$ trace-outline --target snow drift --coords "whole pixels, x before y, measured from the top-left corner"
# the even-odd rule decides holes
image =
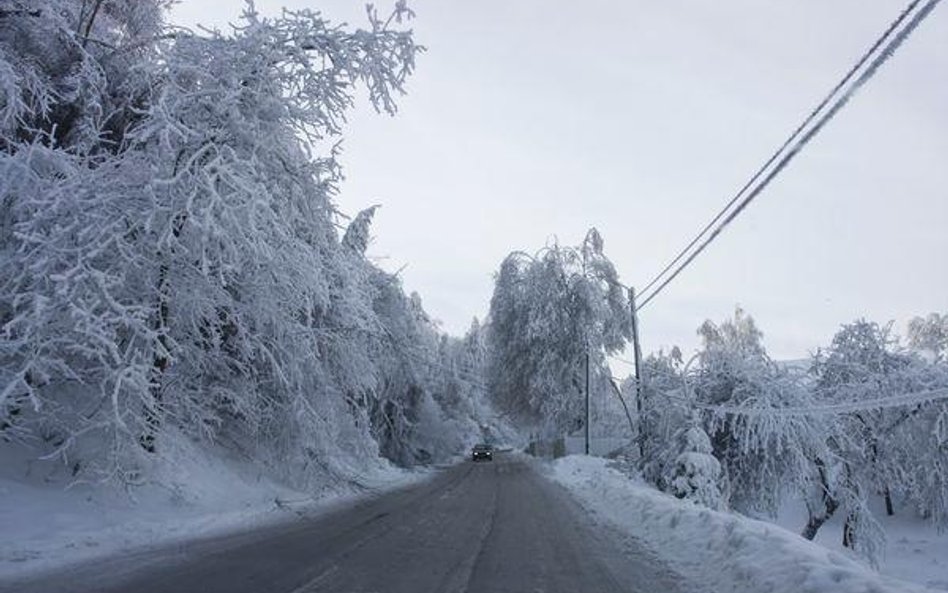
[[[553,462],[551,477],[566,487],[593,516],[666,560],[673,569],[692,582],[696,591],[748,593],[906,593],[927,591],[931,589],[882,576],[857,560],[824,548],[780,527],[734,514],[710,510],[657,491],[609,467],[606,459],[570,456]]]

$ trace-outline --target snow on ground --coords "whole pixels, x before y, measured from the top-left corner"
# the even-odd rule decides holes
[[[905,509],[896,509],[896,514],[891,517],[885,515],[882,500],[872,500],[874,514],[886,533],[886,547],[884,557],[880,559],[879,571],[890,576],[924,584],[937,589],[948,590],[948,532],[939,532],[929,523]],[[842,551],[842,517],[835,517],[820,529],[814,541],[830,549]],[[805,508],[802,502],[795,504],[791,502],[782,508],[776,522],[790,531],[798,532],[806,522]]]
[[[882,565],[882,572],[895,577],[924,583],[931,587],[948,591],[948,533],[939,533],[928,523],[918,518],[899,515],[891,518],[879,515],[879,520],[886,532],[888,543]],[[841,546],[842,530],[841,525],[832,536],[832,540],[837,546]],[[825,545],[829,545],[825,540],[817,537]],[[825,537],[830,534],[819,534]]]
[[[71,484],[72,477],[51,462],[37,460],[22,449],[0,442],[0,521],[3,536],[0,540],[0,577],[25,576],[96,557],[205,536],[253,528],[302,516],[313,516],[367,494],[395,488],[423,478],[427,472],[401,470],[382,463],[361,477],[358,486],[346,480],[324,486],[315,494],[292,489],[270,477],[257,464],[235,459],[222,450],[211,453],[195,444],[178,443],[174,455],[158,464],[154,479],[127,491],[111,483]]]
[[[566,487],[596,520],[617,529],[620,533],[653,552],[683,577],[693,583],[696,591],[719,593],[915,593],[932,589],[883,575],[843,552],[827,549],[778,526],[731,513],[718,512],[676,499],[609,467],[606,459],[580,456],[569,456],[552,462],[551,477]]]

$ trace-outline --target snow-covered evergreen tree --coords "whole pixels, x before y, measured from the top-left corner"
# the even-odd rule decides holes
[[[723,509],[724,499],[720,488],[721,465],[713,455],[710,439],[701,426],[700,420],[696,414],[689,423],[684,426],[673,436],[672,445],[677,454],[668,468],[664,480],[670,493],[679,498],[683,498],[714,509]]]

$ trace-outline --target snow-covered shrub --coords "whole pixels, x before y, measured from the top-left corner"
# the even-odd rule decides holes
[[[725,505],[720,487],[721,465],[713,455],[710,439],[701,427],[697,417],[689,425],[681,429],[673,440],[674,446],[678,453],[670,467],[665,479],[669,492],[678,498],[687,499],[714,509],[721,509]]]

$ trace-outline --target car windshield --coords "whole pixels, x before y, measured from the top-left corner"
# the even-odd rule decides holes
[[[474,450],[481,451],[488,451],[492,449],[492,445],[483,444],[479,444],[474,446]]]

